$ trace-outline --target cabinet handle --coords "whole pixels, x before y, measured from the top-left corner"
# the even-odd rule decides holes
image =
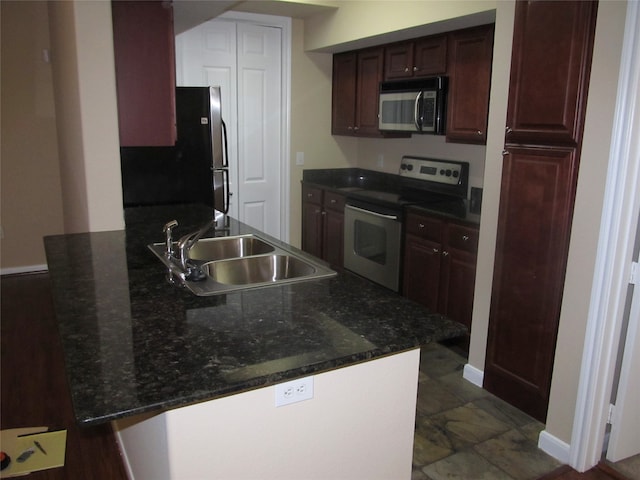
[[[436,254],[440,253],[439,252],[439,249],[437,248],[433,248],[433,252]]]
[[[508,126],[505,127],[505,132],[508,134],[512,133],[512,128]]]
[[[462,240],[466,242],[467,241],[469,240],[469,236],[465,235],[463,235],[462,238]]]
[[[331,199],[330,202],[330,203],[335,204],[336,202],[336,200],[335,199]]]
[[[447,251],[443,251],[442,254],[444,256],[448,256],[449,254],[449,252]]]
[[[476,131],[478,132],[476,132],[478,136],[484,135],[483,134],[483,132],[479,130]]]
[[[308,198],[312,198],[313,196],[313,194],[312,193],[308,193],[307,196]]]
[[[415,72],[419,70],[418,67],[414,66],[413,69],[414,73]]]
[[[323,215],[326,215],[326,212],[324,211],[322,211],[321,214],[321,215],[325,216]]]
[[[421,230],[422,229],[426,227],[425,226],[423,223],[419,223],[418,226]]]
[[[505,155],[509,155],[510,154],[506,149],[502,151],[502,155],[505,156]]]
[[[347,129],[349,130],[353,130],[353,127],[352,126],[348,126]]]
[[[359,127],[358,126],[354,126],[353,129],[355,131],[359,130]]]

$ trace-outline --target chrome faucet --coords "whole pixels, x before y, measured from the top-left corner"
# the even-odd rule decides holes
[[[177,252],[174,248],[174,244],[172,236],[172,229],[178,225],[177,220],[173,220],[164,225],[163,230],[166,236],[166,248],[165,255],[170,262],[177,268],[169,267],[170,276],[175,275],[179,277],[182,281],[186,280],[199,281],[204,279],[205,275],[199,267],[189,262],[189,251],[196,243],[210,228],[216,224],[215,218],[207,223],[198,230],[187,234],[181,237],[177,243]]]
[[[215,226],[215,218],[207,223],[197,231],[187,234],[180,238],[177,245],[178,245],[180,265],[185,272],[189,269],[187,264],[189,251],[195,244],[211,227]]]
[[[172,229],[177,226],[178,226],[178,222],[176,220],[172,220],[164,225],[163,230],[166,236],[166,253],[165,253],[168,258],[174,256],[173,244],[172,235]]]

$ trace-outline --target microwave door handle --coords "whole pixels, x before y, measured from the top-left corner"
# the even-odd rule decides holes
[[[414,107],[414,123],[416,127],[417,131],[422,129],[422,119],[419,112],[420,112],[420,105],[422,100],[423,94],[421,90],[416,96]]]

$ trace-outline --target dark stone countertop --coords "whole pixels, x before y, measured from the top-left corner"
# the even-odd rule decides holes
[[[399,175],[358,168],[335,168],[331,169],[304,169],[302,183],[334,191],[342,194],[349,199],[352,194],[356,196],[358,191],[365,190],[373,190],[391,192],[398,192],[403,188],[403,184],[411,186],[415,180],[401,178]],[[480,214],[471,211],[469,200],[465,199],[454,200],[422,205],[414,205],[407,207],[418,213],[455,220],[471,225],[476,226],[480,224]]]
[[[139,207],[125,210],[126,230],[45,237],[45,246],[52,285],[55,309],[65,356],[65,363],[77,421],[83,425],[92,425],[140,413],[160,411],[270,385],[290,379],[319,373],[418,347],[429,342],[459,336],[467,331],[464,327],[372,283],[343,272],[330,279],[254,289],[216,296],[197,297],[185,289],[167,284],[164,265],[145,247],[149,243],[163,241],[162,225],[175,217],[181,225],[174,230],[175,238],[205,223],[211,216],[211,210],[200,205],[167,207]],[[232,219],[229,234],[252,233],[250,228]]]

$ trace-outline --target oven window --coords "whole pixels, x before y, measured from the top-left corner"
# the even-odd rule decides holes
[[[362,221],[356,219],[354,223],[354,251],[356,255],[365,258],[381,265],[385,265],[387,260],[387,237],[385,229],[383,227]]]

